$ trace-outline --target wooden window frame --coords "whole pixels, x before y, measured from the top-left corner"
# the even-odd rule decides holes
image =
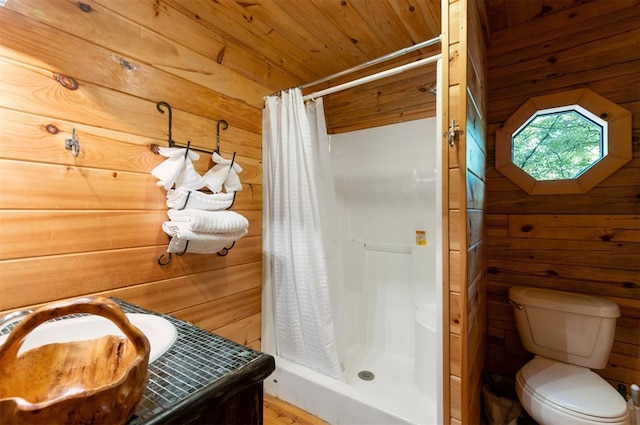
[[[631,129],[631,113],[625,109],[588,89],[573,90],[530,98],[496,132],[496,169],[530,195],[567,194],[581,194],[587,192],[615,172],[632,158]],[[536,180],[512,162],[512,135],[538,111],[555,108],[570,107],[578,105],[591,113],[607,122],[608,128],[607,140],[603,141],[605,155],[575,179],[555,180]]]

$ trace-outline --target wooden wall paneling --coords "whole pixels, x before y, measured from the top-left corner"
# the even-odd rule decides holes
[[[482,210],[486,202],[486,196],[485,183],[482,179],[478,178],[476,174],[472,172],[467,172],[467,191],[466,195],[467,203],[467,208],[472,209]],[[484,158],[484,155],[480,156]]]
[[[30,209],[34,208],[51,209],[162,209],[165,201],[164,190],[156,186],[156,178],[147,174],[68,166],[61,166],[0,159],[0,176],[11,183],[0,194],[0,203],[4,208],[19,209]]]
[[[459,210],[449,210],[448,218],[449,222],[449,233],[448,235],[450,251],[461,251],[461,245],[460,241],[461,237],[466,237],[467,232],[461,229],[467,230],[466,221],[461,216],[461,211],[464,210],[457,209]],[[457,265],[461,266],[466,259],[460,258],[460,263]]]
[[[577,291],[588,293],[635,299],[640,295],[640,282],[637,270],[614,269],[600,267],[596,264],[592,266],[577,266],[562,264],[543,263],[535,260],[526,260],[522,261],[513,259],[507,255],[500,258],[489,258],[488,265],[492,280],[500,282],[543,287],[550,289],[555,288],[559,290]]]
[[[461,170],[458,168],[449,169],[449,203],[448,208],[451,210],[456,210],[460,209],[460,201],[461,197],[458,191],[460,190],[461,182],[460,184],[461,174],[460,176]]]
[[[468,407],[466,419],[468,423],[482,423],[482,379],[486,354],[487,320],[486,256],[485,245],[485,215],[486,203],[485,190],[486,156],[486,59],[487,54],[481,20],[481,13],[477,1],[469,1],[467,13],[466,54],[467,58],[466,75],[465,111],[466,171],[468,231],[467,246],[467,280],[468,284],[467,295],[467,373],[465,377],[468,387],[466,398]]]
[[[491,232],[492,237],[489,246],[490,256],[497,259],[508,252],[510,259],[524,261],[537,261],[549,264],[564,264],[591,267],[595,266],[601,268],[635,270],[640,269],[640,253],[637,248],[637,242],[619,242],[603,243],[599,241],[584,239],[537,239],[510,237],[504,234],[498,234]]]
[[[9,3],[8,8],[21,14],[38,20],[58,30],[63,31],[102,46],[108,43],[109,48],[123,55],[121,59],[123,65],[134,67],[131,59],[142,61],[176,75],[194,81],[219,93],[235,98],[248,100],[255,107],[262,108],[262,96],[268,95],[272,90],[257,83],[220,64],[216,61],[199,54],[155,32],[140,31],[140,27],[96,3],[90,3],[90,12],[85,12],[76,4],[71,2],[55,3],[39,0]],[[91,31],[86,29],[101,28],[103,31]]]
[[[183,274],[158,281],[101,292],[101,295],[125,298],[146,308],[168,314],[191,307],[194,299],[198,299],[198,304],[226,297],[238,292],[242,292],[260,287],[261,265],[257,261],[245,263],[236,260],[216,269]]]
[[[636,29],[622,32],[607,38],[605,43],[600,39],[580,44],[564,50],[550,53],[546,57],[538,56],[528,61],[510,65],[505,68],[496,68],[491,75],[491,87],[497,89],[513,88],[528,82],[532,78],[538,81],[548,79],[550,75],[556,75],[559,71],[565,75],[584,71],[585,63],[597,63],[597,67],[606,67],[635,59],[636,47],[628,42],[629,38],[638,40],[640,36],[640,30]]]
[[[638,212],[637,184],[640,183],[640,179],[628,180],[629,185],[612,187],[606,187],[598,186],[590,190],[587,195],[563,195],[559,197],[554,195],[538,195],[524,198],[519,191],[506,191],[496,192],[490,186],[494,181],[489,182],[487,203],[491,211],[495,213],[506,213],[510,212],[532,214],[538,213],[547,214],[587,214],[591,211],[596,211],[600,214],[619,214],[634,213]]]
[[[624,214],[610,215],[600,214],[591,214],[587,217],[579,214],[565,214],[561,215],[543,214],[519,214],[509,216],[508,230],[510,237],[515,238],[555,239],[570,240],[620,242],[640,242],[640,231],[639,222],[640,218],[636,215]]]
[[[487,368],[489,372],[513,375],[531,356],[520,344],[506,296],[509,287],[516,284],[605,296],[619,304],[622,316],[617,321],[616,335],[608,366],[598,372],[613,385],[627,385],[638,379],[637,354],[640,350],[640,335],[637,330],[640,313],[638,269],[640,262],[640,206],[637,196],[640,179],[637,158],[640,147],[636,140],[632,145],[634,159],[584,195],[530,196],[512,186],[511,182],[495,171],[493,157],[489,157],[487,173],[488,209],[487,233],[489,310],[490,346]],[[608,2],[596,1],[574,5],[566,10],[519,25],[509,26],[491,36],[489,73],[492,84],[489,93],[489,142],[494,143],[491,135],[528,97],[574,88],[587,87],[618,104],[634,106],[639,100],[638,92],[627,88],[640,84],[638,75],[640,35],[636,24],[640,9],[635,1]],[[632,123],[635,139],[640,124],[634,108]],[[598,66],[592,64],[593,54],[598,55]]]
[[[0,157],[5,159],[30,160],[39,162],[69,165],[87,165],[95,168],[116,169],[124,171],[148,172],[165,158],[150,154],[147,146],[152,143],[167,144],[162,140],[139,136],[63,120],[0,108],[0,119],[3,123],[3,136],[0,140]],[[70,152],[64,148],[65,139],[70,139],[73,127],[77,132],[78,140],[81,136],[81,148],[79,157],[73,157]]]
[[[159,245],[167,243],[167,236],[161,229],[161,223],[168,220],[165,210],[134,211],[130,210],[107,211],[103,210],[61,211],[37,209],[39,210],[0,210],[0,238],[3,242],[0,246],[0,260],[83,252]],[[96,221],[102,225],[96,226]],[[39,244],[33,244],[34,239]]]
[[[427,103],[418,107],[413,107],[409,110],[402,110],[387,112],[383,114],[370,116],[364,119],[357,119],[353,121],[344,122],[337,124],[327,123],[329,134],[337,134],[347,132],[360,130],[379,126],[395,124],[418,119],[433,117],[436,115],[436,107],[434,103]]]
[[[481,242],[484,237],[484,211],[477,209],[467,209],[467,246],[471,247],[480,242]]]
[[[173,312],[175,316],[187,321],[191,322],[203,328],[211,331],[258,313],[261,311],[261,288],[255,288],[241,292],[237,292],[231,295],[221,298],[194,305],[184,309]]]
[[[206,308],[194,309],[195,305],[227,303],[236,313],[221,308],[216,320],[230,337],[259,348],[259,322],[252,318],[260,313],[262,206],[260,101],[267,88],[225,68],[185,44],[162,36],[112,10],[91,1],[89,14],[72,3],[55,6],[39,0],[32,0],[0,9],[0,69],[4,77],[1,83],[0,117],[6,124],[0,144],[0,175],[9,183],[0,200],[0,233],[5,241],[0,256],[0,310],[29,307],[68,297],[95,294],[115,296],[167,314],[184,310],[186,316],[207,324],[189,312],[206,312]],[[150,153],[149,144],[166,145],[168,116],[155,110],[158,99],[170,102],[174,108],[173,139],[180,143],[211,149],[215,142],[216,119],[225,118],[231,126],[221,134],[221,151],[226,158],[237,152],[237,161],[243,168],[243,191],[239,192],[233,209],[250,219],[249,232],[226,257],[188,254],[174,258],[168,267],[159,267],[157,258],[166,251],[168,239],[159,226],[166,218],[165,192],[149,172],[165,158]],[[75,158],[62,146],[74,127],[80,142],[80,154]],[[71,77],[79,84],[76,90],[68,90],[55,81],[59,73]],[[211,166],[210,158],[205,154],[194,164],[201,174]],[[216,69],[218,77],[211,77],[206,70]]]
[[[137,97],[155,102],[163,99],[175,108],[213,119],[226,119],[230,125],[257,133],[261,131],[260,109],[220,94],[197,84],[137,61],[124,65],[125,58],[120,58],[111,51],[89,42],[57,30],[39,22],[9,10],[2,8],[0,12],[0,35],[2,39],[0,55],[13,60],[69,75],[81,83],[85,81],[114,89]],[[86,57],[91,57],[93,61],[77,61],[77,52],[83,52]],[[127,105],[119,105],[119,108],[108,108],[104,105],[107,113],[124,109]],[[59,45],[65,45],[65,50],[60,50]],[[177,125],[181,122],[175,116]],[[148,84],[151,80],[155,84]],[[77,13],[82,13],[79,8]]]
[[[531,20],[520,25],[509,23],[506,29],[492,33],[489,55],[493,61],[493,55],[501,55],[506,53],[505,49],[516,51],[520,50],[524,45],[546,42],[557,37],[567,35],[561,31],[576,31],[575,28],[591,28],[593,23],[602,20],[604,16],[619,10],[629,10],[638,4],[635,0],[621,0],[611,4],[605,1],[597,1],[585,3],[574,3],[575,7],[569,8],[547,16],[543,16],[543,22],[539,19]],[[540,32],[541,22],[548,28],[553,28],[555,31]],[[536,34],[535,38],[530,35]],[[573,27],[568,30],[567,27]]]
[[[330,133],[344,132],[347,127],[350,131],[357,128],[367,128],[365,124],[371,127],[390,123],[435,116],[435,95],[428,90],[436,85],[435,64],[431,64],[388,77],[380,81],[362,85],[351,89],[325,96],[325,109],[328,129]],[[412,62],[408,59],[400,61],[394,61],[387,66],[366,73],[362,72],[363,77],[385,69]],[[305,93],[310,93],[325,87],[306,89]],[[341,79],[338,79],[333,85],[337,85]],[[355,74],[352,79],[360,78]],[[432,53],[421,57],[430,56]]]
[[[450,371],[451,375],[456,376],[460,376],[462,372],[461,357],[460,359],[461,351],[461,336],[452,332],[449,337],[450,346],[449,350],[450,354]]]
[[[191,254],[178,258],[173,257],[171,265],[164,268],[159,266],[156,262],[159,256],[166,252],[166,245],[99,251],[76,254],[68,254],[26,258],[13,260],[4,260],[0,262],[0,277],[2,281],[0,288],[0,310],[9,309],[43,303],[49,300],[55,300],[106,291],[180,276],[184,274],[202,273],[213,270],[219,270],[245,261],[256,262],[261,261],[261,245],[256,243],[256,237],[240,239],[227,257],[220,257],[216,255],[197,255]]]
[[[216,334],[234,341],[235,342],[242,345],[248,345],[260,340],[261,336],[261,314],[258,313],[239,320],[228,325],[213,330]]]
[[[448,262],[449,266],[449,290],[458,293],[462,290],[463,284],[460,267],[460,251],[450,250]]]
[[[236,197],[233,208],[235,210],[244,210],[262,211],[262,184],[245,184],[242,191],[236,192]]]
[[[422,67],[407,71],[379,82],[364,84],[358,87],[328,96],[331,107],[327,112],[334,122],[353,120],[355,115],[367,116],[387,110],[392,111],[396,109],[417,107],[422,104],[435,103],[435,96],[427,90],[436,84],[435,65],[429,64]]]
[[[450,292],[449,297],[449,316],[448,320],[450,321],[449,330],[451,334],[462,335],[465,324],[463,318],[466,311],[466,305],[462,302],[467,298],[464,296],[460,293],[456,292]],[[461,340],[461,347],[464,342],[464,337]],[[460,354],[459,356],[463,362],[462,356]]]
[[[133,2],[126,0],[98,0],[94,2],[120,15],[146,29],[162,35],[179,44],[185,45],[189,49],[214,61],[274,91],[284,87],[291,87],[300,83],[299,77],[251,53],[233,40],[225,39],[219,32],[201,24],[193,18],[182,13],[165,3],[158,4],[155,0],[140,0]]]
[[[491,115],[504,121],[511,115],[507,110],[515,110],[523,103],[521,99],[527,99],[541,94],[586,87],[597,93],[608,93],[608,99],[620,105],[634,101],[633,92],[628,90],[628,87],[638,83],[640,79],[635,71],[640,64],[638,59],[621,64],[617,64],[601,70],[594,68],[595,72],[564,75],[560,72],[560,76],[536,81],[535,85],[526,84],[516,90],[512,88],[505,88],[495,92],[496,100],[489,103],[489,108],[495,112]],[[497,116],[499,112],[503,116]]]
[[[449,87],[449,108],[458,111],[461,107],[461,98],[462,96],[460,84],[456,84]],[[460,155],[464,155],[466,160],[466,154],[460,152],[459,148],[457,149],[452,148],[447,151],[449,168],[459,168],[463,169],[466,168],[460,165]],[[442,128],[447,132],[453,118],[450,118],[448,123]],[[462,124],[455,120],[459,128]],[[464,63],[460,59],[459,64]],[[467,185],[462,184],[461,187],[465,187]],[[464,132],[462,139],[464,139]]]
[[[0,72],[8,78],[0,82],[0,88],[3,93],[0,103],[0,107],[71,122],[79,122],[84,125],[98,128],[103,127],[120,132],[128,133],[143,137],[153,137],[150,142],[154,143],[167,138],[167,117],[156,110],[155,101],[145,100],[89,83],[78,81],[80,85],[77,90],[67,90],[55,81],[55,72],[21,65],[0,59]],[[185,145],[186,140],[192,140],[194,147],[214,147],[215,141],[216,121],[186,112],[173,108],[173,139]],[[239,132],[235,130],[230,120],[230,128],[221,134],[221,146],[223,151],[228,151],[230,147],[227,141],[231,141]],[[84,134],[80,131],[77,136],[81,141]],[[242,140],[250,139],[244,131]],[[79,159],[83,159],[81,147]],[[253,155],[258,156],[254,148]]]
[[[462,381],[460,377],[454,375],[450,375],[450,384],[449,382],[450,390],[450,407],[451,417],[448,419],[449,423],[453,424],[457,422],[460,423],[467,423],[462,419],[464,408],[462,397]]]
[[[461,394],[451,394],[455,390],[451,384],[451,376],[460,376],[462,364],[461,352],[461,341],[452,336],[450,317],[450,295],[453,287],[458,293],[462,286],[459,264],[459,251],[450,250],[450,239],[451,225],[450,216],[451,192],[457,193],[455,189],[450,188],[453,184],[450,178],[450,148],[444,135],[440,140],[441,152],[442,201],[441,208],[442,234],[442,257],[443,264],[442,275],[442,298],[441,303],[443,308],[442,319],[442,349],[443,353],[442,372],[442,422],[447,423],[452,423],[452,407],[454,396],[458,401]],[[450,84],[451,73],[456,68],[448,65],[451,61],[452,31],[457,31],[451,21],[452,15],[452,6],[449,1],[441,0],[441,48],[443,56],[447,56],[447,61],[443,60],[441,68],[441,81],[437,87],[441,92],[441,127],[444,133],[449,124],[451,95]],[[454,20],[459,18],[455,15]]]

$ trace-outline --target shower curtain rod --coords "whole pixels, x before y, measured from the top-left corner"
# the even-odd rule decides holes
[[[364,63],[348,69],[314,81],[301,85],[300,88],[302,89],[316,85],[348,74],[377,64],[403,55],[437,43],[441,41],[441,35],[438,36],[429,40],[413,45],[374,59]]]
[[[438,54],[407,64],[403,65],[358,79],[319,91],[311,93],[309,95],[303,96],[303,101],[312,100],[330,94],[370,82],[401,73],[405,71],[429,64],[435,62],[441,58],[443,54]]]

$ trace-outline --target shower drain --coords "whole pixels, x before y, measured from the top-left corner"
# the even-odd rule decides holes
[[[365,370],[358,372],[358,377],[363,380],[368,381],[370,381],[374,379],[375,377],[374,373],[370,371]]]

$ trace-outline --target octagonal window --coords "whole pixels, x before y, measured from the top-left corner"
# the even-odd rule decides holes
[[[585,88],[529,98],[495,133],[495,168],[530,195],[586,193],[612,174],[632,158],[631,135],[631,114],[628,110]]]
[[[512,142],[512,162],[537,181],[551,180],[574,179],[578,177],[606,155],[607,126],[606,122],[578,105],[567,106],[567,107],[542,110],[536,112],[520,127],[513,133]]]

